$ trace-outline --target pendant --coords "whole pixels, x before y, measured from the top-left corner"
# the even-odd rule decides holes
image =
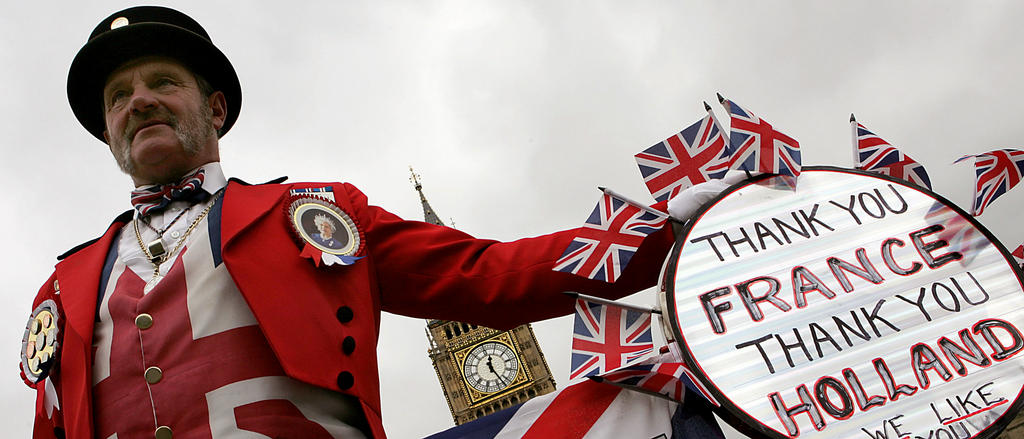
[[[157,264],[162,261],[162,257],[166,251],[160,238],[155,239],[157,240],[152,241],[147,244],[147,248],[149,253],[149,258],[152,263]]]
[[[159,269],[155,269],[152,277],[146,284],[143,290],[143,295],[147,294],[162,280],[163,276],[159,274]]]

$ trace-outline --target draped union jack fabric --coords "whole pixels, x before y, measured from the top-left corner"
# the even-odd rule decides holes
[[[698,405],[683,404],[615,386],[590,380],[586,380],[535,398],[523,403],[430,436],[426,439],[550,439],[688,438],[725,439],[722,432],[710,410]]]
[[[734,102],[724,98],[720,100],[731,116],[731,130],[729,135],[730,149],[732,156],[729,167],[733,169],[744,170],[756,175],[765,173],[782,175],[799,176],[801,168],[801,157],[798,141],[776,130],[767,122],[744,109]]]
[[[1020,245],[1012,252],[1012,256],[1013,256],[1017,265],[1024,269],[1024,245]]]
[[[905,180],[930,190],[932,185],[924,167],[875,134],[865,128],[861,123],[851,120],[853,132],[854,148],[857,168]]]
[[[635,155],[638,167],[651,194],[657,201],[666,201],[688,187],[714,179],[721,179],[728,169],[729,156],[724,136],[713,119],[713,114],[709,112],[706,117],[665,140]]]
[[[999,149],[982,154],[962,156],[953,163],[957,163],[971,157],[976,157],[975,165],[976,181],[972,214],[976,216],[981,215],[986,207],[995,199],[1008,191],[1020,182],[1024,173],[1024,151],[1008,149]]]
[[[648,313],[594,303],[577,298],[571,358],[570,380],[613,370],[634,362],[653,351],[651,327],[651,315]]]
[[[666,222],[667,216],[660,216],[643,210],[609,194],[603,194],[601,199],[583,226],[555,265],[552,270],[566,272],[593,279],[601,280],[611,283],[617,279],[639,247],[645,237],[657,230]]]

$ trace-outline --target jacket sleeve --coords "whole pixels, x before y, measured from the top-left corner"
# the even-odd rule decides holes
[[[611,284],[551,270],[576,234],[577,228],[509,242],[478,239],[458,230],[419,221],[406,221],[376,206],[368,206],[365,195],[347,183],[345,187],[365,233],[367,252],[372,262],[381,294],[382,309],[390,312],[416,317],[463,321],[498,328],[510,328],[524,323],[569,314],[573,309],[573,300],[560,292],[572,291],[616,299],[655,285],[664,260],[673,243],[672,231],[667,227],[647,237],[619,279]]]

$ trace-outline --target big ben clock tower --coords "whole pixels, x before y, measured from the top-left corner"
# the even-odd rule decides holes
[[[439,320],[430,320],[427,326],[427,335],[430,345],[428,353],[432,361],[454,421],[458,425],[493,413],[555,390],[555,383],[530,325],[524,325],[505,331],[459,322]],[[440,225],[444,225],[431,208],[424,195],[417,175],[413,172],[412,180],[421,198],[425,221]]]

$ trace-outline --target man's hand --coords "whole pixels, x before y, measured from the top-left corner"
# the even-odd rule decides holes
[[[691,218],[704,204],[717,196],[727,188],[745,179],[747,174],[742,171],[730,170],[723,179],[717,180],[713,180],[692,186],[684,190],[668,201],[667,208],[670,215],[677,220],[684,222]]]

